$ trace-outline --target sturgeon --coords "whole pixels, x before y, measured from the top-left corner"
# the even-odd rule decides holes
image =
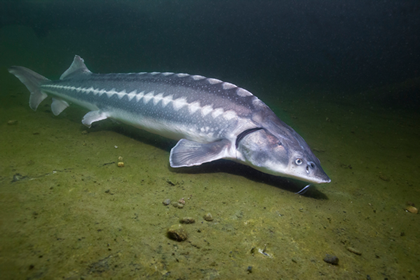
[[[59,80],[53,81],[46,78],[25,67],[13,66],[9,68],[9,72],[15,75],[30,91],[29,105],[34,111],[48,95],[52,96],[51,111],[56,116],[73,103],[90,110],[81,120],[85,126],[90,127],[92,123],[106,119],[113,119],[156,134],[180,141],[170,150],[169,165],[174,168],[195,166],[220,159],[229,159],[248,165],[260,171],[277,176],[288,177],[311,183],[329,183],[331,180],[323,170],[319,161],[303,138],[289,126],[279,119],[269,107],[258,98],[248,91],[231,83],[198,75],[191,75],[183,73],[155,72],[97,74],[89,71],[82,58],[76,55],[71,65],[61,76]]]

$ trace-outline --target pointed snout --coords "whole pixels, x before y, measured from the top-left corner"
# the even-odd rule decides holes
[[[312,161],[308,161],[307,163],[306,170],[307,174],[308,174],[312,173],[313,175],[314,181],[316,181],[316,183],[329,183],[332,181],[322,168],[321,166]]]

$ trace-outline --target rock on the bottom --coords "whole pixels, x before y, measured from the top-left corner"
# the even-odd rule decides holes
[[[168,237],[171,239],[178,241],[183,241],[187,240],[188,236],[187,232],[183,228],[182,226],[178,224],[179,225],[172,225],[167,231]]]
[[[338,265],[339,260],[338,257],[334,256],[335,255],[326,254],[326,255],[323,260],[328,263],[335,265]]]

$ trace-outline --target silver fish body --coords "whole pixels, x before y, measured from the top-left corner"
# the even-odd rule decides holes
[[[110,118],[179,141],[170,153],[170,166],[175,167],[185,167],[197,165],[223,158],[238,161],[270,174],[294,178],[313,183],[327,183],[331,181],[322,169],[320,163],[301,136],[283,122],[259,99],[248,91],[233,84],[197,75],[165,72],[110,74],[96,74],[89,71],[81,57],[75,56],[73,63],[57,81],[52,81],[24,67],[12,66],[9,71],[22,81],[31,93],[30,106],[34,111],[49,94],[54,98],[51,107],[53,114],[58,115],[73,102],[89,110],[81,122],[88,127],[94,122]]]

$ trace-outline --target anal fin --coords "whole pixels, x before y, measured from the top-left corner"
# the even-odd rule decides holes
[[[82,122],[85,126],[90,127],[93,122],[96,122],[108,118],[108,116],[106,113],[99,111],[90,111],[83,117]]]
[[[68,107],[69,105],[66,101],[55,98],[51,98],[53,99],[53,101],[51,105],[51,109],[53,113],[55,116],[59,115],[62,111]]]
[[[229,148],[231,144],[229,140],[225,139],[210,143],[200,143],[184,139],[181,139],[172,149],[170,153],[170,166],[174,168],[183,167],[195,166],[200,165],[204,163],[209,162],[223,158],[227,157],[228,148]]]

